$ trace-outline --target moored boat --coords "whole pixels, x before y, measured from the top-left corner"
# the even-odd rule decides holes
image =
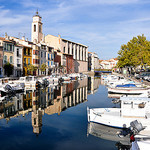
[[[101,124],[112,127],[119,128],[129,128],[130,126],[130,122],[137,120],[142,123],[142,125],[146,128],[140,132],[139,135],[150,135],[150,98],[134,97],[121,97],[121,108],[97,108],[91,109],[87,108],[88,121],[96,123]]]

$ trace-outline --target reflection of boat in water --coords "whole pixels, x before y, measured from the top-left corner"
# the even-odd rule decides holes
[[[93,122],[109,126],[109,127],[124,128],[129,128],[130,126],[130,122],[137,120],[142,123],[142,125],[146,128],[138,134],[138,136],[149,135],[150,135],[150,100],[149,98],[135,97],[121,97],[121,108],[101,108],[87,109],[88,116],[88,120],[89,122]]]
[[[128,133],[127,135],[122,137],[123,136],[119,136],[119,133],[123,132],[127,132],[122,129],[119,129],[110,127],[95,123],[91,122],[88,125],[88,129],[87,133],[100,138],[102,139],[111,140],[109,141],[114,141],[118,142],[115,144],[119,146],[121,145],[127,148],[130,148],[131,145],[130,140],[130,136]]]

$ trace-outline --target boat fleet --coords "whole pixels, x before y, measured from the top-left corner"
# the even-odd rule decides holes
[[[62,75],[57,74],[53,74],[49,76],[40,77],[34,76],[30,76],[20,77],[19,79],[15,80],[8,78],[4,78],[0,79],[0,97],[4,97],[2,96],[18,93],[23,92],[27,90],[32,90],[40,88],[44,88],[48,86],[58,85],[62,83],[69,83],[73,81],[74,80],[81,80],[85,77],[87,77],[87,75],[80,73],[73,73],[60,76]]]
[[[142,83],[136,82],[130,79],[128,79],[122,76],[112,75],[103,75],[102,74],[101,79],[106,86],[108,90],[108,94],[116,94],[118,99],[116,99],[116,103],[120,102],[120,107],[118,108],[88,108],[87,106],[87,117],[89,124],[88,131],[89,129],[89,134],[94,134],[98,136],[98,135],[100,131],[100,136],[105,138],[108,133],[109,137],[113,137],[116,139],[120,138],[119,139],[118,141],[123,141],[127,139],[127,134],[130,138],[129,139],[132,144],[131,146],[133,150],[144,149],[145,149],[150,142],[150,97],[149,99],[150,93],[150,88],[146,87],[144,87]],[[108,128],[112,130],[113,130],[114,137],[111,132],[107,132],[105,136],[103,132],[108,130]],[[120,131],[116,133],[116,129]],[[147,143],[146,144],[145,146],[143,142]],[[98,133],[95,133],[97,129]],[[103,131],[101,128],[103,127]],[[125,133],[123,134],[120,133]],[[141,147],[139,146],[142,145]]]

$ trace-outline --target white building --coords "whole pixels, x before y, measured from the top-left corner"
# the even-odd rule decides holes
[[[72,56],[74,63],[75,64],[69,64],[73,66],[72,67],[71,69],[75,71],[72,72],[87,72],[88,68],[88,46],[81,44],[77,43],[61,38],[59,34],[58,38],[57,36],[54,36],[49,34],[45,37],[45,41],[48,45],[49,44],[54,47],[55,52],[56,50],[60,51],[63,55],[61,58],[61,65],[67,66],[65,67],[67,68],[69,67],[66,63],[67,58],[70,56]]]
[[[18,77],[22,76],[23,72],[23,67],[22,60],[23,60],[22,56],[23,46],[19,45],[15,45],[14,50],[14,54],[13,52],[14,56],[13,59],[14,57],[14,76]]]
[[[102,70],[103,69],[110,69],[114,68],[117,64],[118,60],[114,58],[107,60],[102,60],[100,64]]]
[[[99,58],[97,54],[93,52],[88,52],[88,70],[90,71],[94,71],[96,69],[100,69]]]

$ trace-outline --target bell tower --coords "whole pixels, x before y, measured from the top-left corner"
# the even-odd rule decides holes
[[[31,36],[31,41],[34,43],[40,43],[41,42],[43,38],[42,27],[42,22],[41,21],[42,17],[39,15],[38,11],[38,9],[36,13],[33,17],[32,27]]]

